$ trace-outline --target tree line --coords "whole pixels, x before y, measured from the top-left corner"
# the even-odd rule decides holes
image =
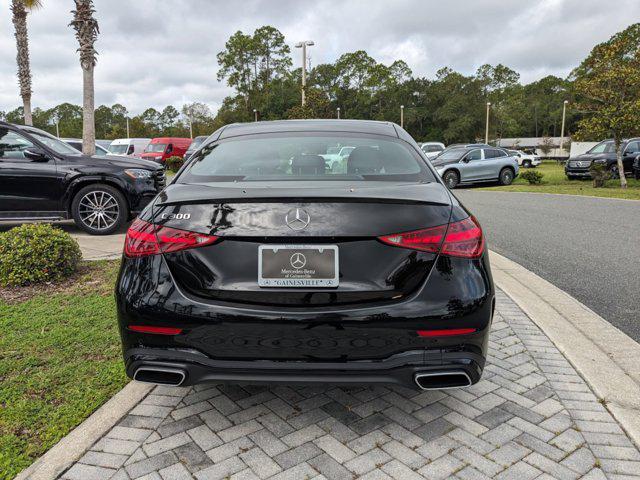
[[[224,123],[254,120],[254,108],[263,120],[287,118],[336,118],[339,109],[342,118],[388,120],[400,123],[400,106],[404,105],[404,126],[417,140],[442,140],[446,143],[473,141],[484,136],[486,103],[491,102],[490,136],[494,138],[560,136],[563,101],[574,101],[573,80],[551,76],[523,85],[517,72],[504,65],[482,65],[473,75],[466,75],[447,68],[440,69],[433,79],[416,76],[402,59],[386,65],[376,60],[363,50],[343,54],[335,62],[316,65],[309,70],[306,93],[307,106],[300,106],[301,68],[292,69],[291,53],[283,35],[275,27],[265,26],[248,35],[240,31],[231,36],[218,56],[218,79],[235,88],[235,95],[225,98],[217,116]],[[572,132],[581,117],[580,112],[568,110],[565,131]]]
[[[104,139],[127,138],[127,124],[130,137],[152,138],[161,136],[184,137],[203,135],[208,135],[221,126],[207,105],[196,102],[184,105],[180,111],[170,104],[161,110],[148,108],[138,115],[131,115],[124,105],[117,103],[110,106],[101,105],[95,109],[95,138]],[[83,125],[83,107],[66,102],[49,109],[34,108],[32,112],[32,125],[63,138],[81,138]],[[0,120],[20,124],[24,122],[23,106],[7,112],[0,112]]]
[[[204,135],[227,123],[253,121],[256,115],[262,120],[289,118],[336,118],[339,107],[341,118],[400,121],[400,106],[404,104],[404,126],[417,140],[441,140],[447,143],[473,141],[484,136],[486,102],[491,102],[490,138],[559,136],[563,100],[574,101],[573,80],[551,76],[523,85],[517,72],[504,65],[483,65],[471,76],[444,67],[432,78],[416,76],[404,61],[398,60],[388,65],[379,62],[363,50],[343,54],[335,62],[315,65],[308,72],[305,107],[300,106],[302,68],[294,68],[290,49],[283,34],[273,26],[262,26],[249,35],[239,30],[227,40],[225,47],[217,56],[219,66],[218,81],[224,81],[236,91],[225,99],[216,115],[203,103],[197,102],[177,108],[171,104],[160,110],[148,108],[138,115],[131,115],[123,104],[101,105],[95,109],[96,138],[110,139],[127,136],[127,117],[129,121],[129,135],[139,137]],[[32,113],[33,125],[64,137],[80,137],[82,132],[82,106],[63,103],[49,109],[35,108]],[[21,106],[9,112],[0,112],[0,117],[11,122],[24,123],[24,110]],[[570,134],[581,117],[580,113],[568,108],[565,131]]]
[[[560,136],[563,102],[568,101],[565,128],[566,137],[576,133],[597,140],[596,131],[579,127],[593,120],[597,106],[587,103],[584,84],[587,73],[583,63],[566,78],[548,76],[527,84],[521,83],[519,73],[505,65],[481,65],[474,74],[464,74],[447,67],[440,69],[433,78],[417,76],[402,59],[386,64],[379,62],[363,50],[343,54],[335,62],[308,66],[306,104],[301,106],[301,68],[293,68],[292,53],[282,33],[272,26],[262,26],[251,33],[235,32],[217,55],[219,67],[217,78],[234,89],[234,94],[226,97],[215,115],[205,103],[196,102],[177,108],[171,104],[160,110],[148,108],[138,115],[131,115],[123,104],[102,105],[95,109],[96,137],[108,139],[126,136],[128,119],[130,136],[139,137],[205,135],[228,123],[253,121],[256,116],[261,120],[292,118],[336,118],[340,109],[340,118],[386,120],[400,123],[400,105],[404,106],[404,126],[416,140],[440,140],[446,143],[469,142],[484,138],[486,107],[490,103],[490,138]],[[33,109],[33,124],[50,132],[64,136],[79,137],[82,130],[82,106],[64,103],[50,109]],[[634,24],[620,34],[631,43],[630,49],[635,53],[638,25]],[[22,123],[24,111],[20,108],[0,114],[7,121]],[[608,76],[616,78],[614,65],[609,61]],[[590,57],[600,55],[597,45]],[[628,55],[617,60],[627,61]]]

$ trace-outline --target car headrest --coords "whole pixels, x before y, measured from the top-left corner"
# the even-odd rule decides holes
[[[347,173],[352,174],[379,174],[383,166],[383,161],[381,153],[378,149],[368,146],[359,146],[352,151],[347,161]]]
[[[298,175],[311,175],[324,174],[326,167],[325,159],[318,155],[310,155],[300,154],[293,157],[291,165],[292,173]]]

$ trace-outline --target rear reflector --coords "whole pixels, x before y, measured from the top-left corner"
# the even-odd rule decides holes
[[[133,331],[143,333],[147,333],[163,335],[177,335],[182,332],[182,328],[164,327],[151,326],[137,325],[130,325],[126,328]]]
[[[164,253],[168,253],[211,244],[217,241],[219,237],[215,236],[157,225],[152,224],[143,220],[136,219],[131,225],[127,232],[124,247],[124,254],[128,257],[139,257]]]
[[[417,333],[420,337],[440,337],[453,336],[464,335],[473,333],[477,331],[475,328],[461,328],[457,329],[449,329],[427,330],[418,330]]]
[[[464,258],[477,258],[482,255],[484,248],[484,237],[480,226],[475,218],[471,216],[463,220],[446,225],[442,225],[425,229],[378,237],[379,240],[387,244],[400,247]]]

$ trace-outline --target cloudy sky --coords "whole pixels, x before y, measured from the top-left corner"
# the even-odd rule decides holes
[[[293,49],[293,43],[303,39],[313,39],[316,45],[310,49],[312,64],[333,61],[343,53],[363,48],[378,61],[389,63],[397,59],[404,59],[416,74],[431,77],[440,67],[447,66],[464,73],[472,73],[482,63],[503,63],[520,72],[523,81],[528,82],[549,74],[564,76],[598,43],[640,18],[640,0],[408,0],[95,0],[101,34],[96,45],[99,55],[96,71],[96,104],[122,103],[135,115],[150,105],[160,109],[168,104],[179,106],[190,101],[206,102],[215,111],[230,89],[216,80],[216,53],[223,49],[226,39],[238,29],[247,33],[262,25],[272,25],[281,30],[292,47],[295,67],[300,65],[299,50]],[[81,103],[81,72],[75,51],[77,47],[69,22],[72,0],[44,0],[44,7],[28,17],[34,94],[33,107],[48,108],[62,102]],[[15,43],[8,0],[0,0],[0,110],[10,110],[21,104],[15,73]]]

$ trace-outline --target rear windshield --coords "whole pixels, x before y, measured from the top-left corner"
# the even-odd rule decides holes
[[[289,133],[280,135],[257,135],[231,139],[206,147],[198,152],[180,178],[180,182],[256,181],[319,180],[375,180],[431,182],[436,179],[419,156],[405,142],[391,138],[356,136],[323,135],[319,133],[294,135]],[[349,146],[341,148],[341,155],[334,154],[336,145]]]
[[[430,153],[435,152],[439,152],[443,150],[443,147],[442,147],[438,145],[423,145],[422,148],[423,151],[426,152]]]

